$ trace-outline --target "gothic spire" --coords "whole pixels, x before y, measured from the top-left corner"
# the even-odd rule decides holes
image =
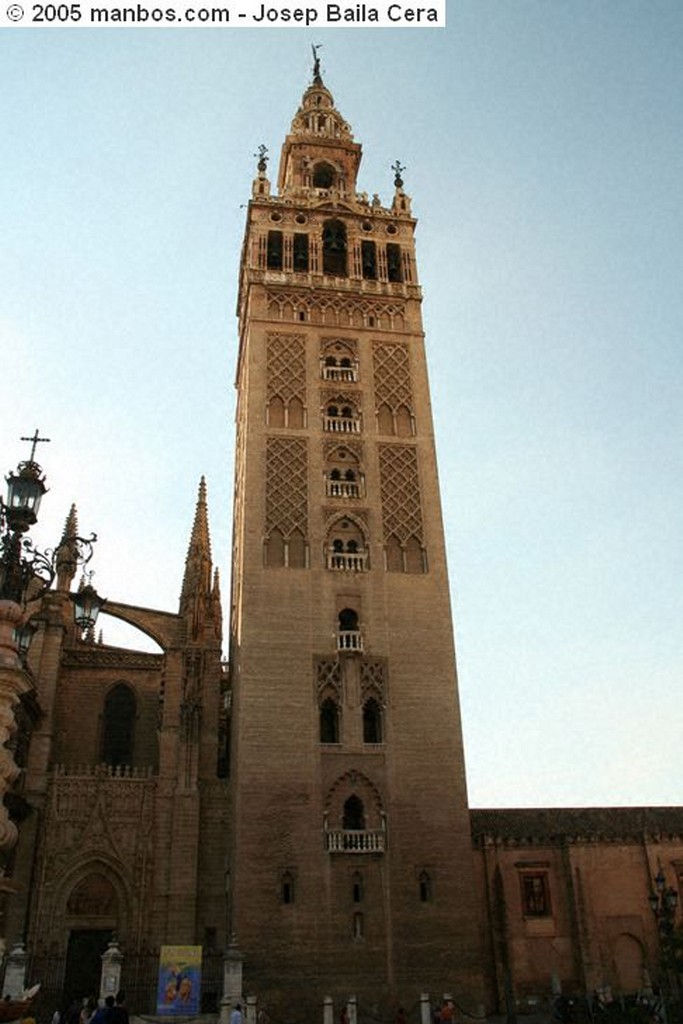
[[[182,615],[198,597],[210,594],[212,570],[210,538],[209,533],[205,477],[201,476],[194,520],[187,554],[180,600],[180,611]]]
[[[72,504],[66,520],[60,543],[56,552],[57,590],[68,592],[75,575],[77,566],[77,554],[76,539],[78,535],[78,525],[76,504]]]

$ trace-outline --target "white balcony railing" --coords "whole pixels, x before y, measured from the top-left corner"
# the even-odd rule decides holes
[[[386,836],[384,830],[326,830],[327,851],[331,853],[344,853],[361,854],[384,853],[386,846]]]
[[[327,567],[332,570],[339,571],[350,571],[361,572],[366,570],[367,566],[367,554],[363,552],[354,553],[344,552],[329,552],[327,558]]]
[[[331,432],[348,434],[353,433],[360,433],[360,420],[357,418],[324,415],[323,420],[323,426],[326,431]]]
[[[328,497],[343,498],[357,498],[361,496],[360,482],[356,481],[333,480],[326,478],[326,494]]]
[[[353,383],[357,382],[358,378],[357,369],[350,367],[326,366],[323,366],[323,379],[328,381],[347,382]]]
[[[337,634],[337,649],[340,651],[352,651],[363,652],[363,638],[360,630],[340,630]]]

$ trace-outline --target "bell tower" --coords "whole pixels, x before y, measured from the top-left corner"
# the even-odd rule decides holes
[[[361,150],[322,79],[316,52],[313,75],[282,147],[276,195],[271,192],[265,147],[261,147],[248,211],[240,274],[237,436],[231,624],[231,763],[232,817],[228,928],[244,958],[244,992],[257,995],[266,1008],[356,996],[377,1007],[411,1006],[425,990],[436,998],[449,991],[466,1008],[480,1003],[481,977],[478,928],[449,595],[414,243],[415,222],[397,162],[391,205],[356,190]]]

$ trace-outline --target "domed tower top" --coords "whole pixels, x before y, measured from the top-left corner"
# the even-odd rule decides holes
[[[313,83],[306,89],[282,148],[278,180],[278,188],[281,195],[321,194],[319,190],[338,196],[354,196],[357,175],[362,153],[361,146],[353,140],[351,128],[335,107],[333,96],[323,83],[317,50],[314,46]]]

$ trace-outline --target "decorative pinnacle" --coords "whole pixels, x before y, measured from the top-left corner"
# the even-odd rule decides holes
[[[393,170],[395,175],[394,180],[394,184],[396,188],[402,188],[404,183],[402,177],[402,172],[406,170],[406,167],[401,165],[397,159],[391,169]]]

